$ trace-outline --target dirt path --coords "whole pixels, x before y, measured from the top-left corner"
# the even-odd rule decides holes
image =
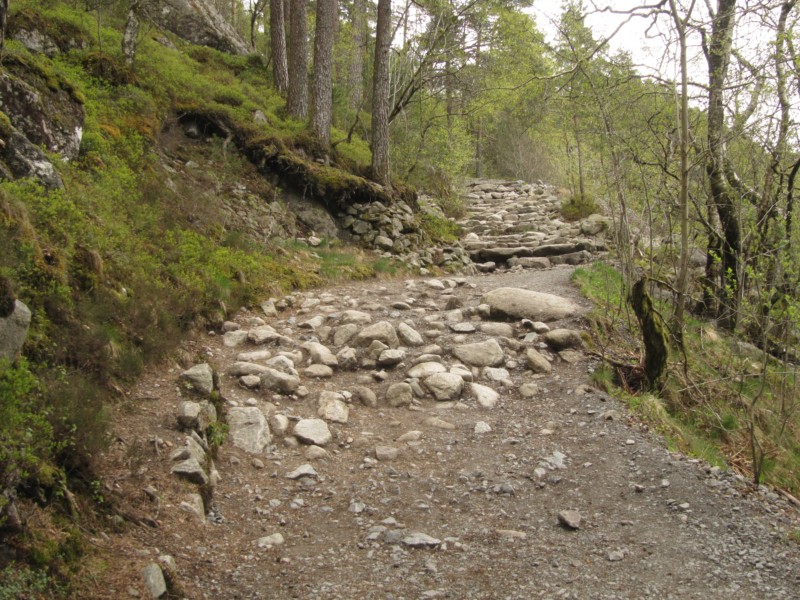
[[[143,566],[169,554],[186,598],[376,598],[797,598],[800,593],[800,546],[797,541],[798,512],[769,491],[751,492],[737,477],[666,451],[663,440],[645,429],[613,399],[585,385],[594,362],[584,354],[572,365],[551,352],[552,373],[536,376],[524,363],[525,333],[516,322],[514,337],[452,331],[444,305],[463,303],[464,323],[483,324],[469,309],[478,305],[483,292],[508,285],[557,294],[588,308],[569,281],[570,268],[475,276],[438,290],[417,279],[412,287],[405,282],[368,282],[297,295],[295,306],[266,321],[280,331],[290,331],[298,344],[321,332],[303,330],[298,324],[319,314],[333,320],[343,309],[356,308],[379,320],[412,322],[420,332],[445,325],[425,344],[439,344],[444,365],[453,366],[452,346],[496,337],[502,342],[509,382],[487,381],[487,372],[473,369],[474,380],[500,392],[496,407],[484,408],[466,390],[457,402],[437,402],[427,395],[408,407],[390,408],[383,399],[388,385],[401,380],[423,348],[409,348],[403,364],[373,376],[374,369],[336,370],[332,379],[301,378],[309,393],[302,399],[243,389],[234,376],[221,376],[221,390],[230,406],[253,404],[265,412],[297,418],[315,417],[319,391],[351,392],[364,383],[377,393],[377,407],[364,406],[352,396],[347,424],[329,424],[334,438],[314,460],[292,435],[273,435],[272,443],[257,457],[226,443],[215,460],[220,476],[206,519],[180,507],[198,488],[171,475],[170,451],[184,444],[174,416],[182,397],[176,382],[182,368],[171,365],[147,374],[117,413],[116,442],[103,461],[110,493],[135,513],[158,520],[158,527],[130,526],[125,533],[95,539],[111,568],[87,598],[149,597],[140,575]],[[225,373],[244,347],[228,348],[217,333],[187,343],[185,350]],[[568,509],[581,516],[578,530],[559,523],[559,513]],[[318,475],[287,479],[286,475],[308,463]],[[240,313],[234,320],[244,328],[254,325],[256,313]],[[549,326],[581,329],[579,315]],[[478,422],[488,424],[490,432],[476,433]],[[396,302],[406,302],[412,310],[392,308]]]

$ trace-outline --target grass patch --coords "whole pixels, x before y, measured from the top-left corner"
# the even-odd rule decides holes
[[[592,214],[599,213],[600,209],[596,202],[591,196],[587,195],[575,194],[561,204],[560,210],[562,217],[568,221],[576,221],[587,217]]]
[[[800,491],[800,395],[796,367],[769,357],[753,346],[718,332],[710,324],[688,317],[684,335],[688,368],[685,372],[680,352],[674,353],[662,398],[628,394],[618,387],[623,381],[624,370],[613,365],[634,364],[641,358],[640,334],[634,320],[630,319],[624,299],[623,281],[620,273],[608,264],[597,263],[575,270],[573,278],[585,295],[598,305],[588,318],[592,324],[595,349],[610,360],[596,370],[593,377],[596,385],[619,396],[652,427],[667,437],[668,443],[676,448],[716,465],[726,464],[751,477],[760,468],[762,481],[787,489],[795,495]],[[668,318],[672,307],[663,298],[658,309]],[[749,452],[753,435],[758,449],[755,459]]]

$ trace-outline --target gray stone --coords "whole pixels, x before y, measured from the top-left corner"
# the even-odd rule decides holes
[[[167,585],[161,567],[156,563],[150,563],[142,569],[142,575],[146,589],[151,598],[162,598],[167,592]]]
[[[209,483],[209,479],[207,474],[200,464],[197,459],[192,457],[193,458],[188,458],[174,465],[171,470],[172,473],[186,479],[191,482],[200,485],[205,485]]]
[[[382,462],[386,462],[395,460],[399,454],[397,447],[379,445],[375,447],[375,455],[376,459]]]
[[[487,386],[471,382],[470,387],[472,393],[479,405],[485,408],[491,408],[495,407],[499,399],[499,393]]]
[[[441,544],[441,540],[420,532],[411,532],[403,537],[401,541],[403,545],[414,548],[427,547],[435,547]]]
[[[484,421],[478,421],[473,428],[473,432],[478,435],[485,434],[491,432],[492,430],[490,425]]]
[[[354,396],[365,406],[373,408],[377,406],[377,397],[374,391],[368,387],[364,386],[358,386],[353,389]]]
[[[423,362],[415,365],[407,371],[407,375],[412,378],[423,379],[428,377],[436,373],[442,373],[446,372],[446,368],[439,362]]]
[[[308,377],[320,379],[331,378],[334,373],[332,368],[326,365],[322,364],[312,364],[303,371],[303,375]]]
[[[272,391],[283,394],[291,394],[297,391],[300,384],[300,380],[297,376],[282,372],[275,369],[270,368],[261,375],[261,385],[262,389]]]
[[[148,18],[153,19],[156,25],[161,28],[172,32],[181,38],[197,45],[208,46],[222,52],[241,55],[246,55],[250,52],[250,48],[238,32],[218,11],[213,2],[194,0],[160,0],[159,9],[148,12]]]
[[[298,467],[289,473],[287,473],[285,477],[288,479],[294,480],[306,477],[316,478],[318,474],[314,468],[309,464],[306,463]]]
[[[386,366],[390,367],[395,366],[404,360],[406,354],[404,350],[400,349],[387,349],[380,353],[377,360],[378,366]]]
[[[547,322],[562,319],[576,314],[580,311],[580,307],[568,299],[550,294],[515,288],[498,288],[484,295],[481,301],[490,306],[490,316],[500,318],[523,319],[539,320]]]
[[[354,324],[358,326],[368,324],[372,322],[372,316],[368,313],[356,310],[346,310],[341,313],[340,318],[340,322],[343,324]]]
[[[271,548],[271,547],[284,544],[285,540],[283,535],[280,533],[275,533],[270,535],[259,538],[256,542],[257,547],[262,548]]]
[[[579,512],[572,510],[566,510],[558,512],[558,522],[567,528],[575,530],[580,528],[582,518]]]
[[[268,325],[262,325],[247,332],[247,339],[252,343],[256,345],[260,345],[279,340],[281,337],[274,328]]]
[[[255,375],[259,376],[267,370],[266,366],[250,362],[238,361],[233,363],[228,370],[228,374],[236,377],[248,375]]]
[[[392,324],[386,321],[381,321],[367,326],[356,335],[352,343],[353,347],[368,347],[375,339],[391,347],[398,347],[399,341],[395,329]]]
[[[422,336],[412,327],[404,323],[400,323],[397,328],[397,334],[405,346],[414,347],[422,346],[424,343]]]
[[[471,366],[484,367],[486,366],[495,367],[502,365],[504,361],[504,353],[498,342],[494,338],[486,341],[460,345],[453,348],[453,354],[460,360],[466,364]]]
[[[294,436],[303,443],[311,445],[324,446],[332,441],[332,435],[326,422],[321,419],[311,418],[313,419],[302,419],[296,423],[293,432]]]
[[[529,348],[526,352],[526,358],[529,369],[535,373],[542,374],[546,374],[552,372],[552,366],[548,360],[543,355],[533,348]]]
[[[285,435],[289,428],[290,421],[286,415],[278,413],[275,413],[269,416],[268,422],[271,432],[281,436]]]
[[[309,352],[310,361],[315,364],[322,364],[330,367],[334,367],[338,366],[338,360],[331,350],[322,344],[315,342],[307,342],[300,347]]]
[[[333,344],[336,346],[342,346],[350,341],[360,330],[360,326],[356,324],[351,323],[340,326],[336,329],[333,335]]]
[[[18,300],[14,301],[14,309],[8,317],[0,318],[0,359],[4,358],[10,361],[14,360],[24,344],[29,328],[31,320],[31,312],[25,304]]]
[[[479,324],[479,329],[481,332],[494,337],[513,337],[514,333],[513,326],[507,323],[495,322],[487,322]]]
[[[199,402],[187,401],[183,401],[179,403],[177,414],[178,425],[184,429],[191,429],[202,432],[212,423],[217,421],[217,417],[216,410],[213,404],[207,401]]]
[[[425,420],[425,424],[426,424],[432,427],[444,430],[452,431],[456,429],[455,425],[438,417],[430,417]]]
[[[523,398],[529,399],[535,396],[539,393],[539,386],[534,383],[524,383],[519,389],[520,393]]]
[[[229,436],[234,446],[250,453],[260,454],[271,441],[271,435],[267,421],[261,410],[256,407],[236,407],[228,409],[227,420],[229,427]]]
[[[436,373],[423,380],[424,385],[433,395],[437,401],[447,401],[454,400],[460,397],[463,389],[464,381],[460,376],[450,373]]]
[[[558,328],[545,333],[543,337],[544,341],[552,348],[557,351],[568,349],[583,348],[583,341],[579,331],[562,328]]]
[[[349,347],[343,347],[336,355],[339,364],[339,368],[343,370],[356,370],[358,366],[358,359],[355,350]]]
[[[349,414],[349,408],[345,402],[343,396],[339,393],[327,391],[322,391],[318,400],[318,408],[317,412],[318,416],[325,420],[344,424],[348,422]]]
[[[214,374],[212,368],[206,363],[200,363],[181,373],[180,379],[188,384],[196,391],[209,397],[214,389]]]
[[[410,384],[401,382],[393,384],[389,387],[386,393],[386,402],[392,407],[410,406],[413,400],[413,391]]]
[[[238,330],[234,331],[228,332],[223,335],[223,346],[231,348],[236,347],[244,343],[248,338],[248,332],[243,330]]]
[[[611,224],[611,220],[609,218],[599,214],[592,214],[580,222],[580,230],[582,234],[590,236],[596,235],[604,232],[608,230]]]

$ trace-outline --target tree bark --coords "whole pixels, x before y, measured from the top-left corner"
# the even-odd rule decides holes
[[[349,92],[348,103],[351,110],[356,111],[361,109],[364,98],[364,66],[368,35],[368,27],[366,9],[366,0],[354,0],[352,12],[354,52],[348,70],[348,84]]]
[[[285,21],[284,6],[283,0],[270,0],[270,45],[272,57],[272,63],[273,77],[277,91],[282,94],[286,94],[288,87],[288,72],[286,50]]]
[[[372,145],[372,168],[373,178],[379,183],[386,186],[390,185],[389,113],[389,97],[390,89],[389,66],[391,39],[391,0],[378,0],[378,6],[373,84],[372,121],[371,141]]]
[[[678,343],[683,344],[684,317],[688,286],[689,256],[689,237],[688,233],[689,215],[689,196],[688,192],[689,174],[689,138],[690,132],[688,107],[688,73],[686,23],[690,16],[687,14],[684,19],[680,16],[676,0],[669,0],[670,10],[679,40],[680,56],[680,103],[679,124],[680,186],[679,198],[681,246],[677,285],[677,295],[674,319],[674,330]]]
[[[2,51],[4,43],[5,37],[6,28],[7,20],[8,4],[8,0],[0,0],[0,51]]]
[[[723,232],[721,254],[722,279],[719,289],[720,298],[718,318],[721,326],[730,330],[736,329],[739,301],[739,260],[741,252],[741,231],[732,191],[725,178],[725,158],[724,87],[730,62],[733,30],[735,23],[736,0],[718,0],[716,13],[713,18],[711,38],[706,54],[709,77],[708,100],[708,161],[706,166],[712,198],[718,214]]]
[[[308,76],[307,71],[308,51],[306,12],[307,0],[295,0],[292,6],[290,16],[290,44],[288,62],[288,88],[287,111],[290,116],[299,119],[306,119],[308,107]]]
[[[633,285],[629,298],[630,303],[640,325],[645,349],[645,371],[650,391],[660,391],[662,386],[667,365],[668,351],[666,329],[661,318],[653,308],[652,301],[646,289],[647,279],[643,277]]]
[[[314,45],[314,60],[311,91],[311,129],[317,141],[326,150],[330,144],[330,137],[332,106],[332,70],[334,38],[337,24],[337,0],[317,0],[315,40]]]

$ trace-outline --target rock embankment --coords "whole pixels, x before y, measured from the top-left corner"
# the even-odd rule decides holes
[[[609,220],[601,215],[592,215],[577,223],[567,223],[560,215],[561,202],[553,187],[541,183],[531,184],[519,181],[502,181],[479,179],[468,182],[463,198],[467,207],[467,216],[459,222],[465,233],[463,244],[480,271],[488,272],[500,267],[515,267],[541,269],[563,264],[574,265],[588,262],[606,249],[605,236],[609,227]]]

